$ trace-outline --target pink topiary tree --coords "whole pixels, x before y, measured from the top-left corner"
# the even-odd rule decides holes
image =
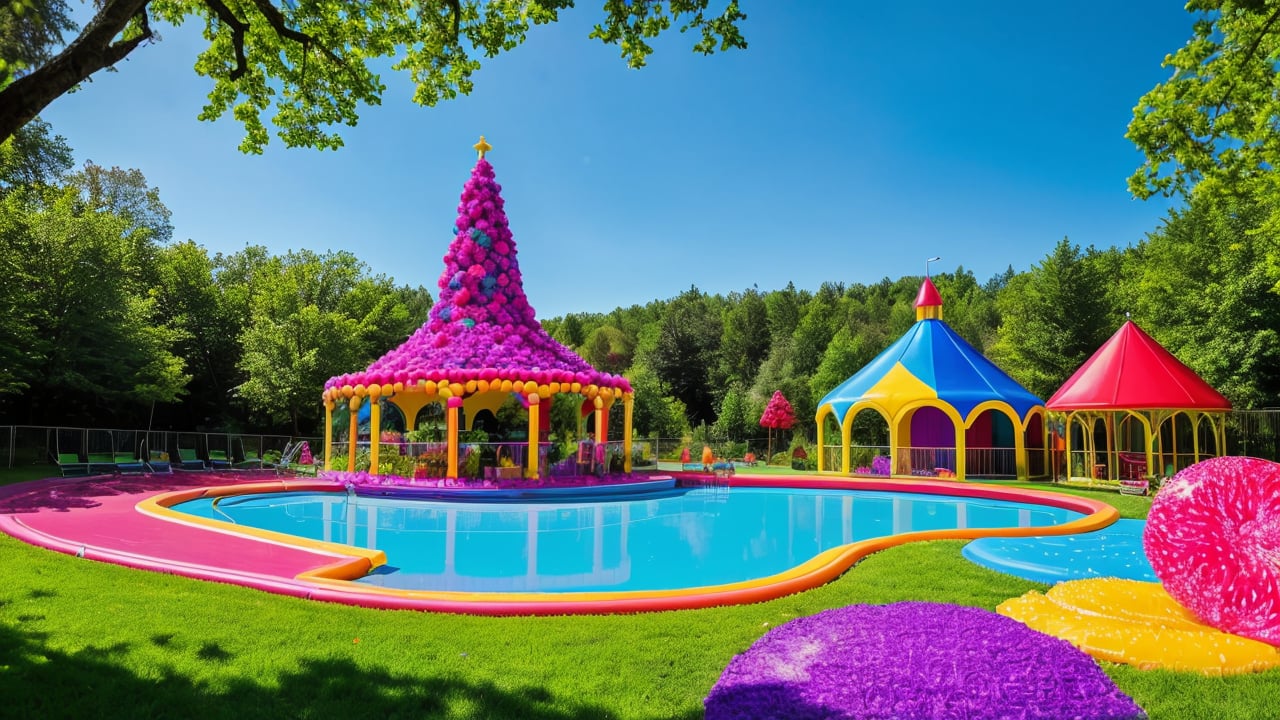
[[[774,392],[758,424],[769,429],[768,451],[766,463],[772,459],[772,430],[777,429],[791,429],[795,421],[795,415],[792,406],[779,390]]]

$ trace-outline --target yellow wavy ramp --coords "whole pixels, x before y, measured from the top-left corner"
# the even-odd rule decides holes
[[[1064,639],[1097,659],[1145,668],[1197,672],[1208,675],[1222,675],[1261,671],[1280,666],[1280,649],[1258,641],[1226,633],[1201,623],[1171,598],[1159,584],[1112,578],[1096,578],[1059,583],[1044,594],[1033,591],[1000,604],[996,612],[1019,621],[1036,630]]]

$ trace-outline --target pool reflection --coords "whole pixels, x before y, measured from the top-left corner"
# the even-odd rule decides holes
[[[198,500],[177,506],[179,510],[304,537],[383,550],[389,563],[358,582],[397,588],[479,592],[551,592],[655,590],[725,584],[772,575],[790,569],[833,547],[883,535],[952,528],[1037,527],[1063,523],[1081,516],[1068,510],[1008,502],[894,493],[744,488],[699,488],[636,498],[613,498],[592,502],[549,501],[542,503],[455,502],[389,497],[366,497],[327,493],[244,496],[224,499],[217,508],[201,511]]]

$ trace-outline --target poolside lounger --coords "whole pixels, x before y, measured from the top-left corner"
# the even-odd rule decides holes
[[[255,439],[251,444],[251,452],[247,451],[243,438],[236,437],[234,443],[235,451],[232,458],[232,467],[236,469],[261,469],[264,465],[264,460],[261,454],[261,444]]]
[[[59,466],[62,477],[90,474],[90,467],[89,463],[80,461],[78,453],[58,453],[56,463]]]
[[[153,473],[172,474],[172,467],[167,452],[153,450],[148,453],[148,458],[143,463],[145,470]]]
[[[90,453],[87,455],[88,465],[88,473],[93,474],[117,471],[116,457],[114,453]]]
[[[207,470],[208,468],[205,462],[198,457],[197,452],[194,448],[184,448],[178,447],[178,453],[179,457],[177,469],[186,470]]]
[[[210,450],[208,453],[208,464],[211,469],[228,469],[232,467],[232,463],[226,451],[220,450]]]
[[[1132,495],[1144,495],[1148,494],[1149,488],[1149,482],[1145,479],[1123,479],[1119,481],[1120,485],[1119,490],[1121,494]]]

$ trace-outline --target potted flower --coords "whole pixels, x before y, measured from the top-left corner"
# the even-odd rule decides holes
[[[497,467],[487,468],[487,477],[490,479],[516,479],[521,477],[521,468],[517,467],[513,459],[510,455],[499,450],[497,457]]]

